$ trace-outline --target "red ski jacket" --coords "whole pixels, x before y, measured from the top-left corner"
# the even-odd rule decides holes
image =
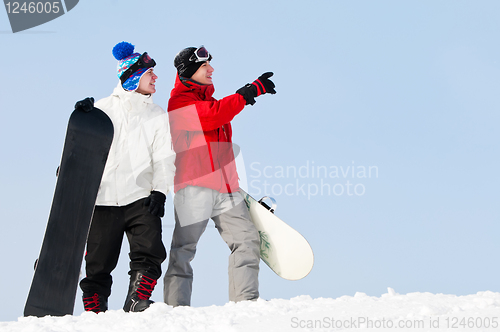
[[[238,177],[231,138],[232,130],[230,122],[236,114],[242,111],[246,103],[244,98],[239,94],[234,94],[218,100],[212,97],[215,90],[213,85],[201,85],[189,80],[182,82],[177,74],[175,85],[171,93],[168,105],[168,110],[173,147],[176,153],[174,188],[175,192],[189,185],[210,188],[223,193],[234,192],[239,189]]]

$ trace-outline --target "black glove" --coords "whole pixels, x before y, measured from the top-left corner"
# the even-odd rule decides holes
[[[151,191],[151,193],[146,199],[144,202],[144,206],[149,206],[148,211],[149,212],[153,215],[159,217],[163,217],[164,215],[164,209],[166,198],[166,196],[162,193],[158,191]]]
[[[94,98],[92,97],[88,97],[84,99],[79,101],[75,104],[75,110],[77,110],[85,112],[90,112],[94,107]]]
[[[256,102],[254,98],[263,94],[267,93],[276,94],[275,85],[269,78],[273,76],[273,72],[267,72],[262,74],[259,78],[252,83],[251,84],[247,84],[235,92],[243,96],[246,101],[246,105],[252,105]]]

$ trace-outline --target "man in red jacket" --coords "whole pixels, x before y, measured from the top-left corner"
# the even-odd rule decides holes
[[[209,218],[213,220],[220,234],[231,250],[229,261],[229,301],[255,300],[259,297],[258,286],[258,278],[260,255],[260,237],[251,220],[242,196],[239,191],[238,177],[231,138],[232,134],[231,121],[246,105],[255,103],[255,97],[267,93],[276,94],[273,81],[269,80],[273,73],[265,73],[252,83],[246,85],[233,94],[219,100],[213,99],[214,87],[212,81],[213,68],[210,63],[212,57],[203,46],[198,48],[190,47],[183,50],[176,55],[174,62],[177,72],[175,86],[171,92],[168,109],[172,140],[176,154],[175,196],[174,200],[175,226],[171,247],[169,265],[164,280],[164,299],[167,304],[175,306],[184,305],[189,307],[192,291],[193,271],[190,263],[195,256],[196,246],[207,225]]]

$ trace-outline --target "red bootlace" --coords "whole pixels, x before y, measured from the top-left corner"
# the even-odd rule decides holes
[[[144,300],[148,300],[151,296],[151,294],[154,288],[157,283],[157,280],[148,277],[144,275],[143,275],[141,279],[139,287],[138,286],[137,292],[139,299]]]
[[[85,311],[89,311],[100,312],[100,308],[99,297],[97,293],[96,293],[91,297],[83,298],[84,305]]]

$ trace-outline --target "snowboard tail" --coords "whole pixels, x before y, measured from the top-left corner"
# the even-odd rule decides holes
[[[113,125],[108,116],[101,110],[94,108],[90,112],[74,111],[70,117],[60,165],[58,177],[48,221],[42,246],[24,311],[24,316],[61,316],[73,313],[74,306],[80,270],[82,263],[84,250],[99,187],[113,137]]]
[[[285,279],[290,280],[298,280],[307,276],[312,269],[314,262],[314,257],[312,249],[307,241],[301,234],[281,220],[274,214],[275,208],[275,204],[269,206],[261,200],[257,201],[246,192],[240,189],[249,210],[251,218],[259,233],[261,242],[260,251],[261,258],[276,274]]]

